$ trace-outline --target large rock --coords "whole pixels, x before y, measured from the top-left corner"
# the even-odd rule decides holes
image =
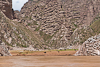
[[[0,0],[0,9],[8,18],[13,19],[14,17],[14,12],[12,8],[12,0]]]
[[[7,47],[4,45],[0,45],[0,56],[11,56],[10,52],[9,52]]]
[[[100,54],[100,34],[98,35],[97,35],[88,39],[89,40],[85,41],[78,51],[76,52],[75,56],[97,56],[95,55],[99,56]]]

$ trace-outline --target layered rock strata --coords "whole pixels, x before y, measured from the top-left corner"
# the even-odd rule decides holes
[[[0,13],[0,32],[1,30],[3,35],[2,41],[6,44],[10,46],[17,47],[15,46],[24,47],[28,47],[29,45],[33,45],[31,46],[38,49],[52,49],[63,48],[67,48],[69,44],[69,46],[75,45],[76,46],[83,43],[87,38],[96,34],[98,30],[94,31],[96,30],[93,29],[94,27],[92,23],[94,20],[100,18],[100,14],[99,16],[100,10],[100,1],[98,0],[29,0],[23,7],[20,12],[16,11],[14,12],[12,9],[11,0],[3,0],[1,1],[0,2],[0,10],[4,13]],[[19,21],[15,20],[9,20],[15,18],[13,17],[14,13],[16,13],[16,17],[19,18]],[[99,25],[99,23],[95,23],[97,24]],[[90,34],[93,33],[95,34]],[[99,26],[97,27],[99,28]],[[9,18],[11,19],[8,19]]]
[[[80,37],[78,36],[82,36],[82,34],[78,32],[77,33],[77,37],[75,36],[72,37],[72,35],[74,35],[73,31],[74,32],[81,27],[84,28],[86,27],[84,26],[89,26],[97,15],[100,13],[100,3],[99,5],[100,1],[98,0],[93,1],[95,0],[29,0],[23,7],[20,12],[19,15],[20,15],[20,19],[23,24],[28,27],[33,31],[37,31],[42,38],[43,36],[43,39],[47,42],[49,46],[60,48],[61,47],[66,47],[68,45],[73,45],[78,43],[76,42],[80,42],[82,41]],[[48,36],[45,36],[46,35]]]
[[[37,37],[38,35],[37,36],[36,32],[31,31],[28,29],[29,28],[22,25],[24,24],[19,23],[15,20],[11,20],[8,18],[6,16],[1,10],[0,12],[0,30],[1,34],[0,32],[1,37],[0,42],[4,43],[4,44],[13,47],[11,46],[16,47],[27,47],[31,45],[33,46],[31,47],[38,48],[38,50],[41,46],[41,49],[44,49],[44,47],[47,47],[43,45],[45,44],[43,40],[40,39],[42,38]]]
[[[92,37],[85,41],[81,47],[79,49],[75,55],[76,56],[100,56],[100,34],[98,35],[97,35],[93,37]]]

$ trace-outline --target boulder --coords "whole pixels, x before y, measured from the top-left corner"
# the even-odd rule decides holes
[[[9,52],[7,47],[4,45],[0,45],[0,56],[11,56],[10,52]]]
[[[100,34],[98,35],[97,35],[88,39],[88,40],[83,43],[83,44],[76,53],[75,56],[99,56],[100,54],[100,37],[99,39],[100,35]]]

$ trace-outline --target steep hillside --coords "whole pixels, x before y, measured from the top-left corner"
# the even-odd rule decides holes
[[[100,33],[100,16],[97,21],[96,19],[95,23],[94,21],[93,24],[89,27],[91,27],[95,34],[96,34]]]
[[[96,17],[99,15],[100,9],[100,1],[98,0],[67,0],[29,0],[23,7],[21,10],[21,11],[18,16],[20,16],[20,18],[19,18],[22,24],[27,27],[32,31],[33,31],[37,32],[40,37],[43,38],[43,39],[47,44],[48,45],[53,48],[67,47],[69,45],[78,45],[83,43],[87,38],[96,34],[93,30],[94,26],[95,26],[93,22],[94,22]]]
[[[62,47],[66,47],[75,45],[74,48],[77,48],[77,45],[80,45],[90,37],[100,33],[100,29],[99,31],[100,25],[100,3],[99,5],[100,1],[98,0],[77,0],[29,0],[23,7],[20,12],[18,11],[13,12],[12,8],[11,1],[7,0],[3,0],[1,1],[0,2],[0,31],[1,39],[0,43],[8,45],[13,47],[16,46],[23,47],[27,47],[30,45],[32,45],[32,47],[40,49],[56,49]],[[13,19],[14,17],[15,15],[17,19]],[[6,12],[9,11],[10,10],[10,12]],[[14,14],[15,12],[17,14]],[[12,19],[14,20],[9,20]],[[9,9],[7,9],[8,7]],[[7,8],[6,7],[7,5]]]
[[[100,15],[99,15],[95,17],[92,23],[88,26],[81,27],[76,29],[72,35],[71,38],[70,43],[76,45],[83,44],[86,40],[92,36],[98,35],[100,32],[99,27],[100,29]]]
[[[0,38],[1,37],[0,41],[1,39],[0,43],[10,46],[15,47],[29,47],[27,46],[32,45],[32,47],[36,48],[40,49],[38,48],[43,49],[48,48],[48,46],[44,46],[44,44],[47,44],[42,40],[43,39],[36,36],[38,35],[34,34],[36,33],[31,31],[26,27],[25,27],[20,23],[16,22],[18,21],[12,20],[11,20],[8,18],[6,16],[1,10],[0,12],[0,36],[1,34]]]
[[[87,39],[80,48],[75,55],[78,56],[97,56],[95,55],[100,56],[100,33],[99,35],[93,36]]]

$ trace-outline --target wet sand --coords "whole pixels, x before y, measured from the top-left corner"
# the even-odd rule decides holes
[[[13,56],[9,57],[0,57],[0,67],[100,67],[100,57],[98,56]]]

